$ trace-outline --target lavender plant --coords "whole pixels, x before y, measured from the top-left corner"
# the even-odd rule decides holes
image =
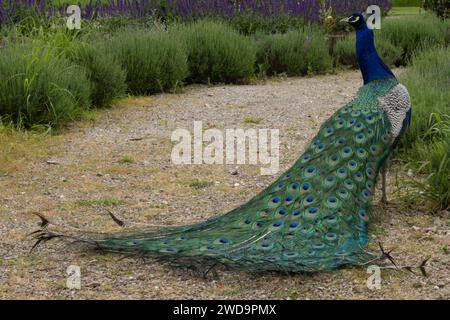
[[[357,11],[362,11],[369,5],[374,4],[378,5],[385,11],[389,9],[391,5],[389,0],[107,0],[90,0],[84,4],[80,0],[78,4],[82,9],[82,18],[87,19],[95,19],[99,17],[122,16],[137,18],[155,15],[185,19],[193,19],[215,16],[230,19],[236,16],[246,13],[269,17],[284,14],[291,16],[300,17],[309,22],[319,20],[323,12],[330,11],[335,15],[345,15]],[[53,0],[0,0],[0,24],[10,21],[12,17],[18,17],[17,12],[26,7],[30,8],[35,12],[49,16],[57,14],[64,15],[68,4],[55,5]]]

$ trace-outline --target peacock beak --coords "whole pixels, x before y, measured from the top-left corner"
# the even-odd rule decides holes
[[[339,21],[341,22],[349,23],[351,17],[347,17],[342,19]]]

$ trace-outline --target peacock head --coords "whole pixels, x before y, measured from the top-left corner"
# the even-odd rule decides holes
[[[360,13],[353,13],[352,15],[348,17],[341,20],[341,22],[345,22],[352,26],[355,30],[357,30],[364,26],[366,23],[364,16]]]

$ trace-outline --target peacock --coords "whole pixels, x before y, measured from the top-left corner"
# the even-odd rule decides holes
[[[92,245],[101,250],[145,254],[178,266],[211,268],[218,265],[251,271],[270,271],[303,272],[330,271],[345,266],[360,266],[376,259],[377,255],[366,248],[368,241],[368,228],[372,213],[372,201],[378,176],[383,174],[388,158],[409,125],[411,118],[411,105],[408,92],[378,55],[374,43],[374,32],[368,27],[363,14],[356,13],[343,20],[356,30],[356,53],[364,83],[354,99],[341,108],[325,121],[304,152],[293,165],[273,183],[246,203],[229,212],[196,224],[181,226],[148,227],[127,232],[98,235],[66,230],[52,224],[42,215],[41,228],[34,233],[38,243],[57,237],[73,239]],[[386,199],[385,181],[383,177],[383,199]],[[117,223],[122,222],[113,216]]]

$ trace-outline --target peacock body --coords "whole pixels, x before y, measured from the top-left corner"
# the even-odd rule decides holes
[[[158,258],[174,262],[182,266],[202,265],[209,266],[220,264],[252,271],[280,270],[292,272],[309,271],[329,271],[345,265],[361,265],[375,257],[365,249],[368,239],[368,227],[371,215],[371,204],[377,179],[381,169],[410,120],[410,104],[407,90],[398,81],[377,55],[373,43],[373,33],[364,24],[355,25],[357,32],[357,53],[365,83],[354,99],[341,108],[324,123],[305,151],[292,167],[267,188],[243,205],[227,213],[194,225],[157,228],[126,233],[108,235],[96,239],[84,237],[86,241],[106,250],[149,253]],[[357,22],[363,20],[362,15],[352,15]]]
[[[183,257],[195,260],[204,257],[213,262],[254,270],[278,270],[295,271],[332,270],[342,265],[361,264],[373,257],[365,250],[372,198],[378,174],[393,146],[389,117],[383,109],[386,97],[404,91],[395,78],[386,78],[371,82],[360,89],[356,98],[339,110],[324,123],[303,154],[294,165],[271,185],[245,204],[229,213],[195,225],[147,233],[108,237],[98,244],[103,247],[115,250],[136,250],[166,255],[167,259]]]

